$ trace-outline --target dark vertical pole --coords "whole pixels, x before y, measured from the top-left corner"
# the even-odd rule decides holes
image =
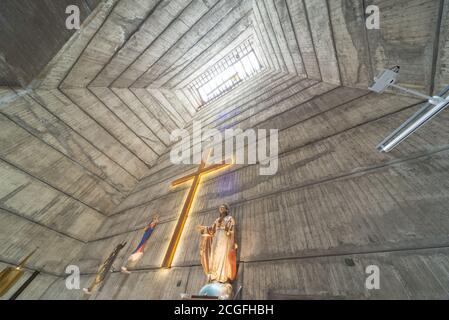
[[[9,299],[10,300],[15,300],[28,286],[36,277],[40,272],[40,271],[35,270],[33,273],[23,284]]]

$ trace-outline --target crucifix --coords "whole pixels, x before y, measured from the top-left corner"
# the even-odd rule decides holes
[[[180,178],[172,182],[170,186],[174,187],[191,180],[193,180],[176,226],[163,261],[162,267],[166,268],[170,268],[184,227],[186,221],[202,176],[216,171],[226,167],[231,164],[225,163],[215,164],[207,166],[207,160],[210,154],[209,150],[208,156],[202,158],[201,162],[197,170],[193,173]]]

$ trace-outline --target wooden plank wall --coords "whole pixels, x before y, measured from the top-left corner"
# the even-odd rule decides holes
[[[116,269],[121,265],[140,240],[142,228],[156,210],[163,220],[150,239],[147,251],[136,272],[129,276],[115,272],[94,299],[136,298],[179,298],[180,292],[197,292],[205,280],[199,265],[198,236],[194,230],[196,224],[211,224],[217,215],[217,207],[224,202],[229,203],[238,226],[240,273],[237,284],[243,284],[243,298],[258,299],[269,298],[300,298],[305,296],[335,298],[442,298],[447,292],[446,268],[438,265],[447,259],[449,221],[446,214],[449,194],[448,173],[448,144],[447,115],[443,114],[390,154],[381,154],[375,151],[375,144],[418,108],[420,100],[387,94],[379,96],[363,90],[340,87],[328,87],[322,92],[317,85],[304,86],[304,80],[283,78],[291,89],[266,91],[263,78],[247,97],[242,96],[229,104],[229,119],[223,120],[221,116],[226,101],[203,113],[205,121],[210,127],[236,123],[243,128],[278,128],[280,132],[279,171],[275,176],[259,176],[258,165],[236,165],[221,173],[208,176],[202,183],[175,257],[173,268],[167,271],[159,268],[189,185],[173,189],[169,187],[171,181],[191,171],[193,166],[161,165],[161,169],[144,179],[101,228],[97,240],[91,241],[80,257],[79,264],[91,277],[103,257],[121,240],[129,242],[118,258]],[[364,268],[371,264],[379,264],[384,290],[368,292],[364,287]],[[247,120],[242,115],[246,112],[253,114]],[[314,93],[305,100],[310,89]]]
[[[87,21],[91,13],[95,12],[97,7],[101,0],[62,0],[58,1],[21,3],[16,1],[5,1],[0,4],[0,27],[2,31],[0,35],[0,41],[2,45],[0,53],[0,86],[26,86],[32,82],[46,66],[76,31],[65,28],[66,16],[66,8],[70,5],[76,5],[79,9],[81,23]]]
[[[128,241],[114,265],[118,269],[141,238],[142,228],[156,210],[163,220],[151,237],[146,254],[135,273],[129,276],[114,272],[92,299],[177,298],[181,292],[196,293],[205,281],[199,262],[195,224],[212,224],[219,204],[228,202],[237,221],[239,249],[239,275],[236,285],[244,285],[242,298],[440,298],[447,297],[448,217],[448,115],[444,112],[390,154],[378,154],[374,145],[420,107],[415,98],[388,94],[380,96],[364,90],[378,69],[397,64],[402,65],[401,83],[429,94],[447,84],[447,0],[372,1],[278,0],[250,1],[136,1],[132,7],[119,0],[102,3],[33,84],[34,90],[0,88],[0,206],[1,232],[0,261],[3,265],[17,263],[34,245],[49,249],[30,260],[29,269],[45,269],[22,298],[50,298],[83,299],[82,292],[66,290],[62,276],[66,265],[73,263],[82,268],[82,286],[89,284],[98,266],[120,240]],[[193,131],[192,120],[202,121],[203,128],[279,129],[279,170],[275,176],[259,176],[259,165],[238,165],[203,179],[171,270],[161,270],[160,265],[189,186],[170,188],[170,181],[194,170],[195,166],[173,166],[169,159],[170,133],[178,127]],[[251,34],[265,70],[206,108],[197,110],[198,102],[184,87]],[[382,291],[367,291],[364,287],[364,266],[379,264]],[[366,30],[364,10],[372,3],[381,8],[381,30]]]

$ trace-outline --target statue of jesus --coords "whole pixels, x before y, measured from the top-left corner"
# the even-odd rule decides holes
[[[204,271],[208,278],[208,282],[228,283],[234,280],[236,276],[236,255],[237,245],[235,242],[235,221],[233,217],[229,215],[229,206],[223,203],[218,210],[220,215],[211,226],[204,226],[198,225],[197,229],[201,234],[200,250],[201,262]]]

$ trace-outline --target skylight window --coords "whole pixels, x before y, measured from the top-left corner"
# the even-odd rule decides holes
[[[202,99],[203,105],[208,103],[233,89],[235,87],[239,84],[252,77],[261,71],[262,67],[256,55],[252,46],[252,39],[248,39],[240,45],[224,58],[218,62],[197,78],[189,85],[189,88],[196,90]]]

